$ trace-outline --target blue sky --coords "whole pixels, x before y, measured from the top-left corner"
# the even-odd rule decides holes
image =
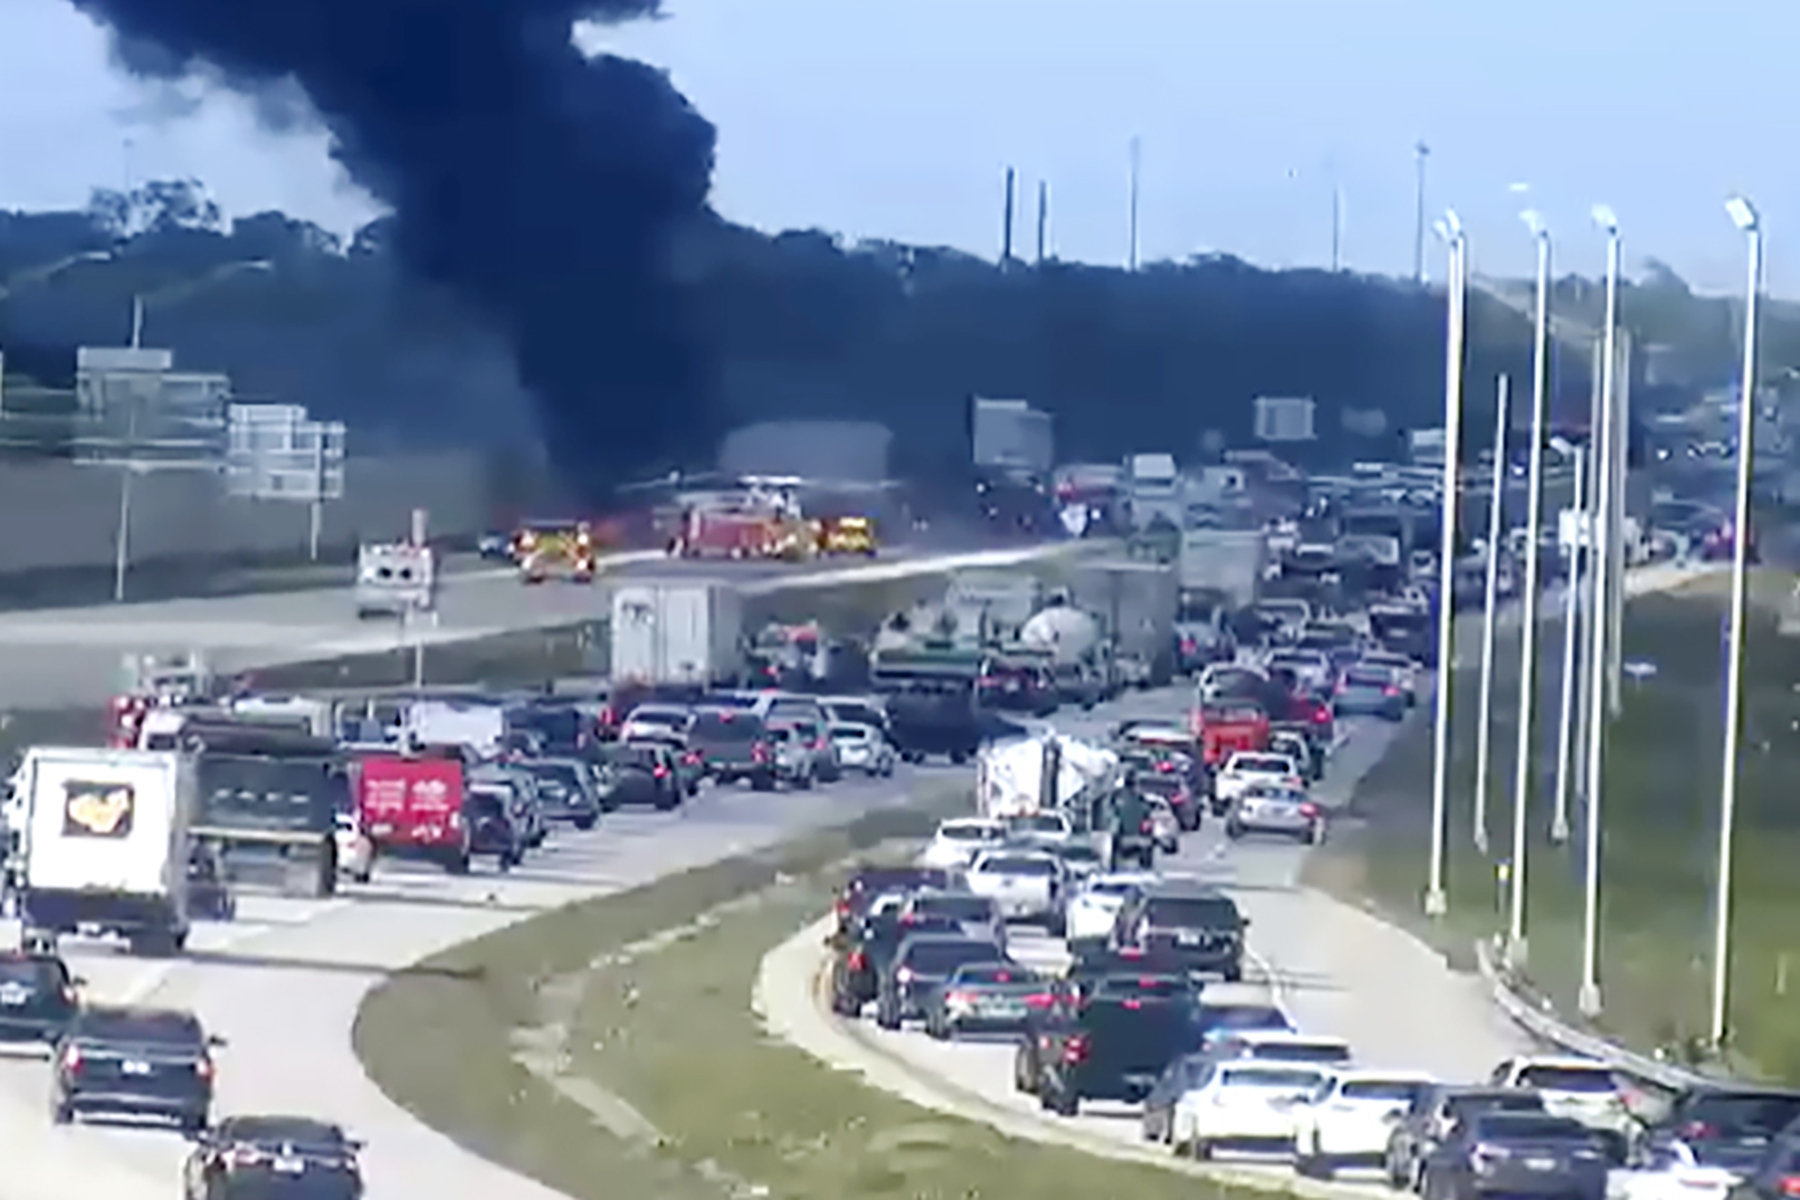
[[[1004,167],[1020,171],[1021,245],[1029,245],[1037,180],[1050,181],[1052,248],[1065,258],[1122,263],[1127,250],[1128,141],[1142,137],[1141,251],[1146,260],[1220,249],[1268,266],[1327,263],[1334,186],[1344,194],[1344,259],[1354,269],[1408,274],[1413,256],[1413,143],[1430,143],[1430,206],[1455,205],[1468,226],[1478,270],[1523,274],[1531,254],[1512,184],[1525,183],[1558,232],[1561,267],[1593,273],[1603,257],[1587,208],[1602,199],[1621,215],[1630,263],[1654,254],[1708,289],[1740,287],[1742,246],[1720,203],[1736,189],[1757,199],[1770,229],[1770,285],[1781,294],[1800,292],[1783,274],[1784,229],[1800,230],[1800,180],[1791,61],[1800,39],[1800,5],[1553,0],[1259,0],[1251,5],[1172,0],[668,0],[667,20],[584,34],[584,43],[657,61],[721,129],[715,203],[727,216],[764,228],[816,226],[844,233],[997,252]],[[229,213],[276,207],[346,230],[374,210],[329,164],[320,132],[274,137],[259,131],[242,101],[192,88],[201,104],[185,117],[107,65],[104,35],[63,0],[0,0],[0,207],[78,205],[92,184],[179,174],[203,178]]]

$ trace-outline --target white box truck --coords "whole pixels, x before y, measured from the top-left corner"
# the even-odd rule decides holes
[[[614,591],[611,625],[611,673],[614,680],[648,684],[704,687],[735,682],[738,673],[741,641],[741,600],[736,590],[719,584],[665,582],[623,583]]]
[[[87,748],[32,747],[26,754],[17,779],[25,800],[25,829],[20,841],[19,908],[28,939],[86,930],[125,936],[135,953],[170,955],[184,947],[190,924],[189,891],[190,829],[198,798],[192,759],[173,752]]]

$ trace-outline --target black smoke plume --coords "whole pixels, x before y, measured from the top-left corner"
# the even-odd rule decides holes
[[[689,295],[674,273],[675,246],[706,214],[715,132],[657,69],[615,56],[585,57],[570,41],[576,19],[616,21],[656,14],[657,0],[73,0],[111,28],[119,61],[142,77],[169,79],[209,70],[268,109],[296,82],[335,137],[334,155],[351,176],[394,210],[391,246],[410,273],[459,292],[511,336],[522,380],[539,399],[544,437],[568,481],[595,495],[628,477],[675,464],[711,445],[713,367],[695,335]]]

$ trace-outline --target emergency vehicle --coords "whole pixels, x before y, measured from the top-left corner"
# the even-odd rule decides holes
[[[215,695],[216,681],[204,658],[197,654],[166,656],[144,654],[127,656],[124,662],[124,687],[109,703],[107,713],[107,745],[117,749],[138,747],[146,715],[153,710],[196,706],[208,703]]]
[[[543,582],[553,576],[567,578],[579,583],[591,583],[596,572],[599,544],[591,523],[584,521],[527,522],[514,536],[514,553],[522,580],[527,583]]]

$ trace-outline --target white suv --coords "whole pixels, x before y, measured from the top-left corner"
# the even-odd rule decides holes
[[[1263,752],[1240,751],[1233,754],[1218,774],[1214,783],[1215,796],[1220,805],[1235,802],[1255,783],[1272,784],[1298,791],[1305,790],[1307,785],[1298,765],[1291,757]]]
[[[1304,1102],[1320,1090],[1328,1074],[1314,1065],[1240,1061],[1210,1063],[1191,1088],[1176,1101],[1170,1123],[1170,1141],[1176,1153],[1210,1159],[1215,1146],[1224,1145],[1290,1150],[1293,1144],[1293,1106]]]
[[[1072,951],[1079,945],[1096,945],[1102,943],[1111,935],[1119,912],[1127,899],[1141,889],[1154,883],[1157,876],[1147,873],[1111,873],[1094,877],[1068,901],[1065,911],[1065,936]]]
[[[921,854],[918,861],[921,866],[955,870],[963,869],[980,854],[1002,843],[1006,836],[1006,827],[1002,822],[984,818],[955,818],[941,822],[932,840]]]
[[[1430,1076],[1419,1072],[1347,1071],[1332,1076],[1306,1103],[1293,1107],[1296,1166],[1301,1173],[1329,1179],[1341,1166],[1378,1166],[1383,1162],[1397,1120],[1433,1082]]]

